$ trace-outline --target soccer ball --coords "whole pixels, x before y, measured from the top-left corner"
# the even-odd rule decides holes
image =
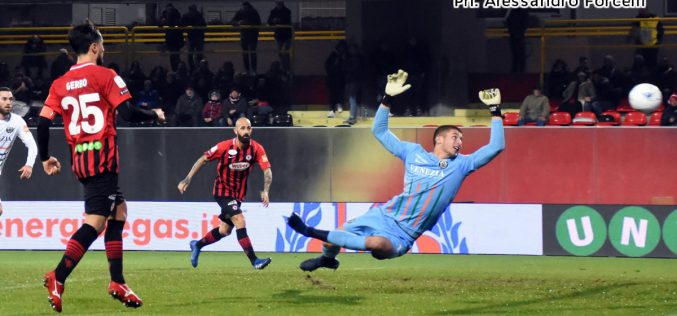
[[[659,88],[654,85],[647,83],[641,83],[632,88],[628,95],[629,102],[632,108],[638,111],[647,112],[652,112],[658,108],[662,101],[662,94]]]

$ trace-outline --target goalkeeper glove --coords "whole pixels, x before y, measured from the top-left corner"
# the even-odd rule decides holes
[[[479,92],[479,97],[482,102],[489,107],[492,116],[502,117],[501,112],[500,106],[501,100],[500,90],[496,88],[488,89]]]
[[[397,73],[388,75],[387,78],[387,83],[385,89],[385,95],[381,103],[388,106],[391,104],[392,97],[396,96],[403,93],[412,87],[409,83],[405,85],[408,75],[408,73],[400,69]]]

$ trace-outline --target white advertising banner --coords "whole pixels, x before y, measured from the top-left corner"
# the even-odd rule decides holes
[[[435,227],[421,236],[411,250],[415,253],[515,254],[542,255],[542,205],[474,204],[452,204],[442,216]],[[188,250],[190,240],[199,239],[219,224],[220,209],[215,202],[128,202],[128,218],[123,234],[125,250]],[[275,252],[313,252],[321,250],[321,242],[300,235],[286,225],[285,218],[294,210],[310,225],[329,230],[342,226],[347,220],[365,213],[374,204],[368,203],[305,203],[273,203],[267,208],[258,203],[244,203],[247,231],[256,251]],[[63,250],[70,237],[84,221],[83,202],[18,202],[2,201],[4,212],[0,218],[0,249]],[[202,250],[206,251],[242,251],[233,234]],[[102,236],[90,248],[99,250],[104,249]]]

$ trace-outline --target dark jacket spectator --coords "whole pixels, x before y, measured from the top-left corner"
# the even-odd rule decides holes
[[[179,52],[184,44],[183,31],[181,28],[181,14],[171,3],[167,4],[166,8],[163,12],[160,20],[161,26],[165,27],[165,45],[170,54],[170,62],[172,71],[176,71],[180,58]]]
[[[147,79],[144,83],[144,89],[137,94],[136,101],[136,106],[141,107],[147,109],[153,109],[161,107],[160,100],[160,96],[157,90],[153,88],[152,81]]]
[[[677,126],[677,94],[673,93],[668,100],[668,103],[661,117],[661,126]]]
[[[289,51],[292,38],[292,31],[291,26],[292,22],[291,17],[291,10],[285,6],[283,1],[276,1],[276,4],[275,8],[271,10],[267,23],[271,25],[279,26],[275,30],[274,37],[278,46],[279,55],[281,63],[283,69],[289,70],[290,64],[290,56]]]
[[[23,73],[22,67],[18,66],[15,69],[15,73],[10,87],[16,100],[24,102],[28,104],[30,103],[32,97],[33,83],[32,79]]]
[[[204,103],[200,97],[196,95],[194,89],[191,87],[187,87],[184,94],[179,97],[175,108],[174,125],[177,126],[198,126],[198,120]]]
[[[506,25],[508,29],[510,42],[510,46],[512,58],[512,72],[524,72],[526,65],[525,63],[526,59],[525,44],[526,46],[525,37],[525,33],[529,24],[529,15],[526,9],[511,9],[506,21]]]
[[[159,89],[160,95],[163,101],[163,106],[162,108],[168,118],[173,116],[175,112],[175,107],[177,103],[178,98],[182,95],[185,89],[185,85],[180,84],[176,79],[176,73],[172,72],[167,74],[167,82],[163,87]]]
[[[231,22],[233,24],[246,27],[241,29],[240,34],[240,38],[241,48],[243,52],[243,62],[248,73],[254,74],[257,70],[257,59],[256,50],[259,33],[259,28],[251,26],[257,26],[261,25],[261,19],[259,14],[249,2],[243,2],[240,10],[236,13]]]
[[[345,63],[348,58],[348,46],[346,41],[343,40],[338,42],[334,49],[327,58],[324,65],[327,76],[327,83],[329,98],[329,109],[330,107],[329,117],[334,117],[335,111],[342,112],[342,106],[345,89]]]
[[[209,70],[209,66],[207,60],[201,60],[197,69],[195,69],[191,77],[191,81],[194,88],[196,92],[203,100],[207,99],[207,94],[213,89],[213,85],[212,87],[214,77],[213,73]]]
[[[227,126],[233,126],[237,119],[247,115],[248,105],[247,99],[243,98],[238,88],[233,88],[230,92],[228,97],[225,101],[225,106],[227,122]]]
[[[550,98],[561,99],[564,91],[568,85],[571,81],[571,75],[569,71],[566,63],[561,59],[557,59],[553,64],[547,78],[547,93]]]
[[[143,89],[143,84],[146,79],[146,77],[141,66],[139,61],[133,61],[129,70],[126,75],[126,82],[132,95],[134,95]]]
[[[60,77],[67,72],[70,68],[75,63],[72,57],[68,55],[68,51],[64,48],[59,50],[59,54],[54,60],[51,65],[50,74],[51,72],[51,79],[54,80]]]
[[[213,85],[215,89],[219,90],[220,92],[227,93],[234,85],[234,78],[235,72],[233,63],[229,61],[225,61],[214,77],[214,81]]]
[[[42,76],[44,69],[47,68],[46,57],[44,54],[47,50],[46,44],[44,42],[38,35],[34,35],[28,39],[24,46],[24,55],[22,59],[22,65],[26,74],[30,77],[32,76],[31,72],[31,68],[37,68],[37,76]]]
[[[188,38],[188,65],[191,70],[202,60],[204,59],[203,50],[204,52],[204,38],[206,22],[202,13],[198,11],[196,5],[193,4],[189,6],[189,10],[182,18],[182,24],[191,27],[187,32]]]

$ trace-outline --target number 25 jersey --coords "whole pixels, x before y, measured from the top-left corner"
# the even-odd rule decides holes
[[[66,140],[71,150],[72,169],[76,176],[81,179],[90,177],[107,172],[117,173],[119,169],[119,156],[116,136],[115,117],[115,111],[118,105],[131,98],[130,94],[124,81],[114,70],[96,65],[92,63],[85,63],[72,66],[68,72],[53,82],[43,109],[40,116],[52,119],[57,115],[63,116]]]

